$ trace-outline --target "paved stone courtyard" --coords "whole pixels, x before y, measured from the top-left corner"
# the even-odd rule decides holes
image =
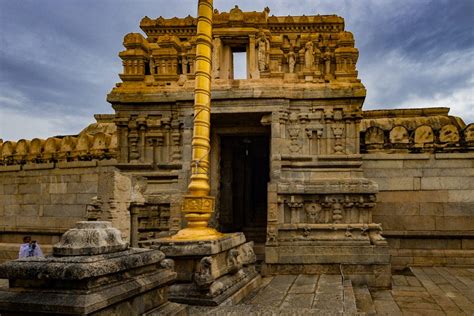
[[[370,291],[365,287],[353,287],[349,280],[344,280],[340,275],[283,275],[263,278],[261,287],[255,291],[237,306],[203,307],[189,307],[190,315],[356,315],[474,315],[474,269],[437,267],[421,268],[413,268],[402,275],[393,275],[392,282],[392,290]]]
[[[432,267],[426,268],[417,267],[404,274],[393,275],[392,282],[392,290],[376,291],[370,291],[365,287],[353,287],[349,280],[344,280],[340,275],[281,275],[273,277],[266,277],[262,279],[262,285],[237,306],[203,307],[189,306],[190,315],[310,315],[449,315],[474,315],[474,269],[467,268]],[[7,280],[0,280],[0,287],[7,286]]]

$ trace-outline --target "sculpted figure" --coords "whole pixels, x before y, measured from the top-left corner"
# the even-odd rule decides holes
[[[211,269],[213,259],[211,258],[213,257],[203,257],[200,262],[200,271],[194,273],[194,280],[197,285],[201,288],[205,288],[210,286],[214,280]]]
[[[288,53],[287,59],[289,67],[289,73],[294,73],[295,69],[296,59],[296,55],[293,50],[289,50],[291,51]]]
[[[322,222],[322,208],[319,204],[313,203],[309,203],[311,204],[306,205],[305,210],[307,218],[307,222],[313,224]]]
[[[261,32],[257,41],[257,49],[258,67],[259,71],[264,71],[268,69],[270,43],[266,36],[263,32]]]
[[[326,47],[324,52],[322,58],[324,62],[324,73],[327,75],[329,75],[331,70],[331,54],[328,47]]]
[[[150,74],[153,75],[155,74],[155,64],[154,59],[155,58],[151,57],[149,63],[150,70]]]
[[[312,41],[310,41],[305,44],[305,66],[307,69],[311,69],[313,67],[314,63],[314,50]]]

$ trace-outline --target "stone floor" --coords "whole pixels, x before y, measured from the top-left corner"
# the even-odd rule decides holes
[[[474,315],[474,269],[434,267],[424,268],[413,268],[405,273],[393,276],[392,282],[393,286],[392,290],[378,291],[370,291],[365,287],[353,287],[350,280],[344,280],[340,275],[284,275],[263,278],[262,285],[239,304],[235,306],[203,307],[189,307],[190,315],[309,315]]]
[[[234,316],[273,315],[443,315],[474,315],[474,269],[445,267],[417,267],[409,270],[402,274],[393,275],[392,282],[392,290],[376,291],[370,291],[365,287],[353,287],[350,280],[344,280],[340,275],[282,275],[263,278],[261,286],[244,299],[240,304],[234,306],[202,307],[189,306],[189,315],[230,315]],[[7,280],[0,280],[0,287],[7,286]]]

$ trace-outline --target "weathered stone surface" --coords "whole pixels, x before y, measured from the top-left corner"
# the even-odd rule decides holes
[[[164,252],[169,257],[192,256],[203,256],[214,255],[238,246],[245,243],[245,237],[243,233],[233,233],[226,235],[222,238],[216,240],[202,241],[185,241],[161,239],[152,242],[154,248]]]
[[[178,283],[171,287],[170,297],[173,301],[196,305],[218,305],[224,302],[231,302],[238,303],[249,291],[257,286],[260,278],[255,268],[256,257],[253,248],[253,242],[245,243],[245,236],[241,233],[225,234],[219,239],[207,241],[176,241],[169,238],[154,240],[152,248],[163,250],[169,258],[174,259],[176,263],[177,279]]]
[[[369,225],[380,223],[392,241],[392,263],[398,267],[414,264],[466,264],[473,261],[470,242],[472,238],[473,170],[473,124],[466,126],[461,119],[450,116],[446,108],[361,111],[366,92],[359,79],[356,67],[358,54],[353,35],[344,29],[344,19],[334,16],[274,17],[266,9],[261,12],[245,12],[235,7],[229,12],[215,13],[213,45],[212,125],[213,157],[210,170],[213,194],[233,203],[243,198],[223,189],[230,182],[220,168],[230,161],[220,150],[222,135],[260,134],[268,137],[268,157],[254,160],[260,162],[269,160],[269,186],[257,194],[268,197],[258,227],[246,227],[246,234],[259,243],[258,250],[267,245],[266,262],[287,264],[281,271],[335,270],[339,264],[355,260],[362,265],[381,264],[388,256],[373,252],[364,246],[384,247],[383,233]],[[144,18],[140,24],[146,35],[131,33],[124,37],[125,50],[119,54],[124,66],[121,81],[107,97],[115,109],[114,115],[97,115],[97,121],[75,136],[0,142],[0,229],[2,233],[0,260],[14,259],[23,234],[31,234],[48,249],[65,230],[92,214],[94,219],[109,220],[122,231],[124,240],[133,240],[133,245],[150,245],[150,241],[176,232],[182,227],[181,206],[190,172],[192,126],[196,48],[194,17],[180,19]],[[233,80],[232,49],[247,51],[248,80]],[[130,174],[146,174],[146,187],[138,200]],[[233,215],[222,202],[212,225],[223,225],[225,219],[234,222]],[[195,246],[195,253],[211,256],[223,250],[211,243]],[[192,279],[194,267],[200,264],[198,260],[182,270]],[[162,250],[177,255],[182,248],[169,244]],[[356,250],[351,254],[336,248],[345,246]],[[224,269],[213,269],[214,277],[226,273]],[[449,244],[429,235],[455,240]],[[379,279],[368,274],[359,279]],[[221,255],[215,262],[224,262],[226,255]],[[101,205],[101,212],[93,213],[96,205]],[[333,263],[333,268],[317,266]],[[439,250],[428,253],[420,251],[426,249]],[[300,265],[315,264],[313,269]]]
[[[55,256],[70,256],[93,255],[111,253],[124,250],[128,248],[128,244],[122,240],[120,231],[112,226],[110,222],[100,221],[93,222],[85,221],[77,223],[75,228],[70,229],[64,234],[63,234],[59,243],[53,247],[53,252]]]
[[[33,315],[40,314],[57,313],[67,315],[99,315],[122,314],[139,315],[156,309],[167,302],[168,285],[176,279],[176,273],[172,271],[173,265],[169,259],[164,259],[164,254],[158,250],[129,248],[120,239],[120,232],[111,228],[110,222],[79,222],[75,228],[66,233],[59,248],[72,244],[75,245],[74,252],[80,254],[74,256],[69,252],[70,256],[31,257],[8,262],[0,265],[0,276],[9,279],[9,288],[0,288],[0,312],[10,315],[25,313]],[[93,246],[104,247],[104,243],[110,247],[101,252],[91,251],[91,243],[84,243],[84,236],[77,231],[102,231],[109,230],[108,239],[94,241]],[[112,249],[116,243],[126,246]],[[175,310],[182,312],[182,307]]]

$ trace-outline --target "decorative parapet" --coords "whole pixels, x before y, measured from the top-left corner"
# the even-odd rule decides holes
[[[22,165],[32,163],[41,163],[73,161],[77,161],[100,160],[116,158],[117,152],[117,137],[115,132],[116,128],[114,123],[96,123],[89,126],[83,130],[80,134],[72,136],[57,136],[44,139],[35,138],[31,140],[22,139],[17,142],[12,141],[0,142],[0,165]]]
[[[360,81],[357,77],[356,63],[359,55],[358,50],[354,46],[353,34],[344,30],[344,18],[335,15],[293,16],[279,17],[271,15],[268,7],[261,12],[244,12],[236,6],[228,12],[214,11],[213,22],[213,31],[212,74],[214,79],[230,80],[234,79],[233,52],[247,52],[247,79],[274,78],[296,83],[342,83],[360,85]],[[119,75],[123,82],[117,84],[112,93],[125,92],[134,92],[156,88],[168,90],[180,87],[192,90],[195,84],[185,82],[194,79],[195,69],[197,19],[190,16],[183,18],[166,19],[162,17],[155,19],[144,17],[139,25],[146,34],[146,38],[138,33],[128,33],[124,39],[125,50],[119,54],[123,62],[123,73]]]
[[[474,124],[466,125],[460,118],[448,115],[449,108],[424,108],[422,109],[402,109],[386,110],[364,111],[363,114],[364,118],[361,123],[361,152],[375,152],[379,151],[388,152],[410,152],[414,153],[421,152],[465,152],[474,150]]]

